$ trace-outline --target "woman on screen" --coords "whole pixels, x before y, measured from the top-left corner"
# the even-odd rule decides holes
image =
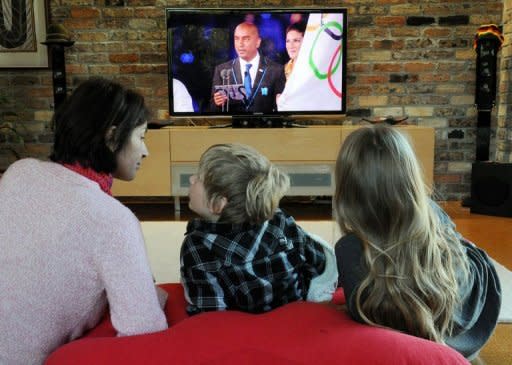
[[[292,72],[294,65],[299,53],[302,43],[304,37],[305,29],[306,28],[304,23],[298,22],[300,23],[294,23],[288,26],[286,30],[286,47],[287,53],[290,59],[285,65],[285,76],[287,80]]]
[[[0,364],[42,364],[47,356],[60,345],[77,338],[100,321],[108,305],[112,323],[119,336],[134,335],[164,330],[168,326],[162,308],[166,297],[157,295],[148,263],[140,223],[131,211],[111,196],[112,179],[132,180],[148,152],[144,140],[147,124],[148,112],[142,96],[116,83],[102,79],[92,79],[82,83],[54,114],[54,143],[49,162],[28,158],[20,160],[10,166],[0,180],[0,277],[0,310],[2,314],[0,324]]]

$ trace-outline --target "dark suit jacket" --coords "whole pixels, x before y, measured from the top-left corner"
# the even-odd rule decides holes
[[[252,93],[250,98],[242,101],[234,100],[229,100],[229,114],[238,112],[243,113],[251,112],[268,113],[277,110],[276,101],[276,95],[282,93],[286,81],[284,73],[284,67],[266,57],[260,55],[260,61],[256,78],[253,83]],[[213,101],[213,96],[216,85],[223,85],[223,81],[228,84],[243,84],[243,76],[240,71],[240,63],[239,58],[237,58],[216,66],[213,77],[210,107],[210,111],[222,112],[222,108],[215,105]],[[226,80],[221,79],[221,70],[227,70],[227,75]],[[226,106],[223,110],[226,111]]]

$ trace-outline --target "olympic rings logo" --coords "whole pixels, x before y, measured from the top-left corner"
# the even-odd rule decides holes
[[[341,62],[342,57],[341,50],[341,42],[339,44],[329,62],[327,72],[323,73],[320,71],[313,58],[315,49],[320,36],[324,32],[330,36],[335,41],[341,41],[343,32],[342,24],[333,20],[322,25],[313,42],[309,55],[309,64],[316,77],[321,80],[327,79],[329,87],[335,95],[341,98],[341,90],[338,90],[335,86],[332,79],[332,75],[335,74]],[[338,29],[339,34],[335,34],[330,28]]]

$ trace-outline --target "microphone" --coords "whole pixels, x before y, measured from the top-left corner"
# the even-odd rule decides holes
[[[221,77],[223,80],[223,85],[227,84],[226,83],[226,80],[229,84],[229,78],[230,70],[228,69],[222,69],[220,72]]]
[[[230,70],[228,69],[223,69],[220,71],[220,75],[222,79],[222,85],[224,86],[229,85],[230,80]],[[230,111],[229,110],[229,92],[225,87],[224,92],[225,92],[227,97],[226,106],[226,112]],[[224,105],[222,105],[222,111],[224,111]]]

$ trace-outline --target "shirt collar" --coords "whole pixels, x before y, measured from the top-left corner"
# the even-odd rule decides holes
[[[253,80],[254,80],[259,66],[260,57],[259,52],[258,52],[254,58],[249,61],[246,61],[241,58],[239,58],[241,70],[241,75],[243,76],[245,72],[246,64],[251,64],[252,66],[250,70],[250,73]]]

